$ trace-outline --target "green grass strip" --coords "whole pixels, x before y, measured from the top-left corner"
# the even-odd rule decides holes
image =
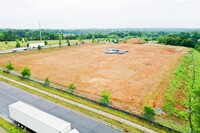
[[[12,124],[0,117],[0,127],[1,127],[7,131],[7,132],[12,133],[22,133],[23,131],[15,126],[15,125]]]

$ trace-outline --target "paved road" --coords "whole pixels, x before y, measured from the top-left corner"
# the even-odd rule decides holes
[[[2,50],[4,51],[0,51],[0,54],[12,53],[12,50]]]
[[[60,46],[59,44],[54,44],[56,45],[51,45],[43,46],[42,49],[53,48],[60,47]],[[0,55],[1,54],[13,53],[13,49],[9,49],[11,50],[6,50],[0,51]],[[30,50],[38,50],[38,48],[33,48],[31,49],[27,49]],[[15,51],[18,52],[23,52],[28,50],[18,50],[20,51]],[[61,46],[67,46],[69,45],[66,44],[62,44]],[[70,45],[74,45],[76,44],[72,44]]]
[[[100,122],[83,115],[71,110],[40,98],[24,91],[20,90],[5,83],[1,82],[0,83],[0,114],[5,116],[9,118],[8,105],[18,101],[21,101],[31,105],[37,108],[55,116],[71,123],[72,124],[72,128],[76,128],[80,133],[120,133],[119,131],[108,126]]]

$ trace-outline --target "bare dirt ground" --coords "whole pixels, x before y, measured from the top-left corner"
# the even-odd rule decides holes
[[[127,40],[127,43],[130,44],[144,44],[146,41],[144,39],[140,38],[135,38]]]
[[[170,69],[174,67],[174,63],[180,61],[182,56],[187,52],[187,48],[167,46],[149,44],[139,45],[128,44],[110,45],[97,45],[93,46],[88,44],[89,45],[83,45],[67,48],[61,48],[37,51],[28,52],[4,55],[0,56],[0,66],[3,67],[10,60],[15,65],[16,69],[15,71],[20,72],[21,68],[25,66],[30,67],[33,77],[43,80],[47,77],[49,77],[50,81],[63,86],[67,86],[71,82],[77,86],[77,93],[92,99],[98,100],[99,95],[102,90],[106,89],[111,92],[112,100],[112,105],[122,109],[134,112],[143,108],[144,104],[155,104],[155,102],[161,103],[163,94],[162,92],[159,99],[159,94],[156,94],[156,98],[152,97],[158,87],[161,90],[160,84],[165,84],[163,78]],[[122,55],[110,54],[104,54],[104,51],[108,48],[126,49],[130,52]],[[168,80],[165,81],[168,82],[171,77],[167,76]],[[161,104],[156,105],[161,107]]]

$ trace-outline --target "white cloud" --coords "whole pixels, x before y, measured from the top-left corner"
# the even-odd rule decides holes
[[[38,21],[40,20],[43,28],[107,28],[134,27],[191,27],[200,28],[200,15],[197,14],[200,12],[200,0],[0,0],[0,28],[38,28]]]

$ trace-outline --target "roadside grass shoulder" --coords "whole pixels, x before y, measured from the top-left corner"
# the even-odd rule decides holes
[[[136,123],[153,130],[159,132],[166,132],[165,130],[158,127],[156,127],[156,126],[141,120],[140,119],[122,112],[103,106],[94,103],[84,99],[76,97],[76,96],[66,93],[50,88],[44,86],[36,83],[25,80],[22,80],[21,78],[8,74],[1,72],[0,73],[2,75],[8,77],[15,80],[29,85],[37,88],[51,93],[59,96],[73,101],[79,103],[83,104],[96,109],[112,114],[125,119]],[[79,111],[85,113],[83,114],[88,114],[88,112],[90,111],[85,111],[81,108],[75,107],[71,108],[73,107],[70,105],[66,105],[67,103],[55,99],[44,95],[26,88],[12,83],[4,80],[4,82],[6,82],[24,90],[50,100],[52,101]],[[105,120],[109,118],[103,118],[105,117],[98,115],[100,114],[96,114],[92,117],[94,117],[112,124],[114,123],[113,120]],[[131,128],[126,126],[124,127],[122,126],[126,124],[123,124],[116,121],[114,125],[127,129]],[[136,129],[132,129],[129,131],[133,131]],[[92,113],[91,111],[89,115],[91,116]],[[3,80],[2,78],[1,80]]]
[[[163,107],[164,110],[170,115],[172,115],[180,118],[184,120],[187,120],[187,111],[186,111],[188,107],[188,94],[191,82],[191,77],[192,73],[191,68],[191,63],[192,57],[189,52],[188,54],[185,55],[182,61],[176,69],[173,76],[168,88],[168,89],[165,95],[165,99],[166,101],[164,106]]]
[[[194,131],[194,132],[198,132],[199,133],[200,131],[200,52],[199,52],[195,50],[195,51],[191,52],[193,53],[194,63],[194,75],[193,79],[194,77],[194,83],[192,87],[191,85],[192,90],[191,91],[191,108],[192,112],[191,110],[192,123]]]
[[[8,132],[10,132],[12,130],[14,133],[20,133],[24,132],[20,129],[16,127],[12,124],[8,122],[2,118],[0,116],[0,127],[1,127],[7,131]],[[15,131],[13,131],[13,130],[14,130]]]
[[[189,132],[188,118],[189,104],[189,94],[191,93],[191,89],[193,78],[193,72],[192,61],[194,57],[196,76],[195,81],[194,88],[198,88],[200,85],[200,66],[199,68],[200,60],[200,54],[198,51],[191,49],[190,50],[184,57],[182,61],[178,66],[175,71],[168,88],[167,92],[164,97],[166,101],[164,107],[163,105],[163,110],[176,119],[182,120],[185,124],[186,125],[184,128],[184,132]],[[193,57],[192,55],[193,53]]]

